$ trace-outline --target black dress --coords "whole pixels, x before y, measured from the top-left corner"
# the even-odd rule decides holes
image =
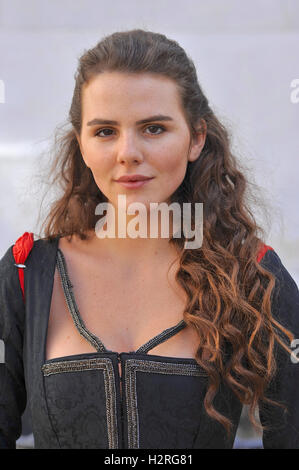
[[[226,384],[221,383],[214,401],[215,408],[233,422],[233,433],[228,437],[223,426],[206,413],[203,402],[208,382],[207,375],[194,359],[165,357],[148,353],[152,348],[171,337],[187,325],[182,321],[164,331],[134,352],[117,353],[106,349],[102,342],[85,327],[75,302],[63,253],[58,249],[58,236],[54,241],[37,240],[26,262],[25,283],[26,307],[24,305],[11,246],[0,261],[0,335],[5,347],[5,357],[0,366],[0,448],[14,448],[21,431],[21,417],[28,399],[31,411],[35,448],[171,449],[232,448],[242,409],[241,403]],[[288,413],[277,407],[260,404],[260,417],[262,424],[270,424],[270,430],[263,433],[264,448],[299,448],[299,414],[298,397],[299,381],[299,364],[291,360],[281,347],[276,347],[278,371],[267,392],[268,396],[288,405]],[[78,331],[95,347],[96,352],[61,357],[45,361],[47,330],[56,264],[58,269],[69,309]],[[274,251],[268,251],[260,263],[276,275],[277,282],[274,299],[274,312],[278,320],[294,332],[295,338],[299,338],[299,295],[297,286]],[[119,363],[122,371],[120,380]]]

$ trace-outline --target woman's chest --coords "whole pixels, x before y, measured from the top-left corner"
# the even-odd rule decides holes
[[[175,284],[175,279],[163,271],[152,273],[143,272],[137,275],[128,269],[127,276],[121,276],[110,268],[106,267],[99,270],[94,267],[79,266],[69,260],[67,264],[70,272],[69,277],[72,287],[73,306],[68,301],[71,292],[64,287],[58,268],[55,272],[47,337],[47,359],[68,355],[94,352],[95,348],[80,332],[76,318],[77,314],[87,330],[100,339],[107,350],[118,352],[136,351],[139,347],[164,330],[175,325],[183,318],[186,302],[186,295],[179,286]],[[166,341],[156,346],[151,353],[155,354],[176,357],[194,357],[198,345],[197,334],[190,327],[186,327]]]
[[[201,425],[205,428],[202,417],[203,413],[203,400],[206,387],[206,376],[193,359],[179,359],[156,356],[149,357],[145,354],[123,353],[119,359],[115,353],[96,353],[88,355],[60,358],[45,363],[42,368],[45,395],[52,428],[57,440],[56,447],[65,448],[193,448]],[[121,378],[117,368],[121,366]]]

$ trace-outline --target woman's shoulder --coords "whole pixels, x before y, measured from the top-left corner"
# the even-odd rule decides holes
[[[47,271],[55,262],[58,248],[62,248],[64,253],[70,254],[74,252],[80,252],[84,249],[88,249],[88,244],[80,242],[79,237],[73,236],[69,240],[69,236],[64,237],[58,234],[50,237],[42,237],[32,232],[24,232],[20,237],[16,239],[14,243],[10,245],[0,259],[0,282],[10,285],[12,281],[18,279],[18,271],[22,271],[22,265],[25,273],[34,272],[35,277],[42,271]],[[20,269],[17,268],[19,264]]]
[[[278,284],[282,285],[282,284],[286,287],[292,288],[298,291],[298,287],[295,280],[292,276],[288,270],[286,265],[279,255],[276,250],[270,247],[261,255],[259,262],[261,266],[265,269],[269,271],[274,275],[276,279]]]
[[[298,338],[299,330],[299,294],[298,285],[279,255],[274,249],[267,250],[260,261],[261,266],[275,276],[275,285],[272,297],[272,312],[280,323],[291,330]]]
[[[19,271],[24,266],[23,270],[29,271],[31,267],[38,270],[38,266],[42,267],[46,265],[52,258],[56,256],[56,250],[59,236],[52,239],[48,239],[36,237],[33,232],[26,232],[8,247],[0,259],[0,282],[2,287],[10,290],[16,287],[20,282],[19,275]]]
[[[55,264],[57,241],[57,237],[52,240],[48,240],[40,238],[35,240],[32,232],[26,232],[9,246],[0,260],[0,336],[6,337],[16,323],[23,324],[24,315],[25,311],[24,306],[24,280],[28,274],[32,277],[34,282],[45,271],[47,271],[49,266]]]

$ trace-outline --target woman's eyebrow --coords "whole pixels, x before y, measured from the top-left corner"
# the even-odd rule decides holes
[[[172,120],[174,119],[169,116],[163,115],[155,115],[138,121],[137,120],[135,124],[143,124],[148,122],[157,121],[174,121]],[[116,125],[120,124],[116,121],[98,118],[95,118],[87,123],[87,126],[100,125],[98,124],[112,125]]]

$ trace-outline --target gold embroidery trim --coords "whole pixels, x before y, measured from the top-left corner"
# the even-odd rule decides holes
[[[116,402],[115,380],[112,362],[110,359],[100,358],[93,358],[95,359],[72,360],[47,363],[42,366],[42,371],[44,376],[48,376],[59,373],[74,372],[97,369],[99,370],[103,370],[106,400],[106,409],[107,425],[109,449],[118,449],[118,443],[117,419]]]
[[[126,398],[128,426],[128,449],[139,449],[139,424],[137,400],[136,381],[136,372],[143,372],[167,374],[172,374],[188,376],[206,376],[203,370],[196,364],[172,363],[131,359],[127,359],[125,365]]]

